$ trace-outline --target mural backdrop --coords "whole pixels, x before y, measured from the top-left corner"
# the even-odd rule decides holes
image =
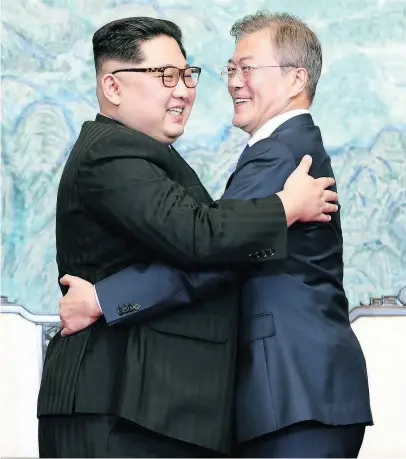
[[[219,71],[232,53],[234,44],[228,32],[235,19],[264,8],[296,14],[309,23],[318,34],[323,45],[324,65],[312,112],[315,122],[321,127],[326,147],[332,158],[341,198],[345,248],[345,285],[352,307],[374,295],[397,293],[406,282],[406,6],[403,0],[308,0],[304,2],[289,0],[262,1],[258,0],[147,0],[3,0],[2,5],[2,273],[1,293],[33,312],[57,312],[60,293],[57,283],[54,226],[56,192],[63,164],[83,122],[94,117],[97,111],[91,44],[91,37],[95,30],[106,22],[126,16],[145,15],[171,19],[182,27],[190,62],[203,67],[196,104],[185,134],[177,143],[178,149],[197,171],[204,183],[215,197],[219,197],[246,141],[246,135],[230,126],[232,107]]]

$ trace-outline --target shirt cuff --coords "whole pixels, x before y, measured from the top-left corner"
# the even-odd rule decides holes
[[[101,307],[97,293],[96,287],[94,284],[94,290],[96,301],[98,305],[101,312],[103,313],[103,311]]]

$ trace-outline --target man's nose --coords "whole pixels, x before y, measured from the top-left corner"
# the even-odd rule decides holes
[[[241,72],[236,72],[228,81],[228,87],[233,89],[236,88],[240,88],[244,86],[245,85],[245,81],[243,77],[244,76],[239,73]]]
[[[182,98],[187,98],[187,97],[189,93],[189,89],[185,84],[182,77],[180,77],[178,82],[176,86],[174,87],[173,94],[175,97]]]

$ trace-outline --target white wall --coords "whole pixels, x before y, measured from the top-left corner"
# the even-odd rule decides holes
[[[0,314],[0,367],[1,371],[0,384],[0,457],[38,457],[36,405],[40,381],[41,369],[41,327],[27,320],[16,314]]]
[[[369,378],[374,426],[367,428],[365,437],[360,456],[364,458],[406,458],[406,316],[387,317],[383,316],[361,317],[353,323],[353,328],[362,346],[366,358]]]

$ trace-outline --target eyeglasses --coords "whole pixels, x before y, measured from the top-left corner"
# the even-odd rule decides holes
[[[137,68],[119,69],[111,72],[113,75],[120,72],[135,72],[154,73],[158,73],[162,80],[164,86],[169,88],[173,88],[178,84],[180,76],[182,76],[182,79],[186,87],[191,88],[195,88],[198,83],[201,71],[201,67],[188,67],[184,69],[180,69],[176,67],[172,66],[164,66],[166,67],[152,68]]]
[[[249,66],[243,66],[242,68],[227,66],[224,67],[221,74],[227,81],[231,80],[238,74],[241,79],[245,82],[247,81],[253,71],[258,69],[267,68],[287,68],[289,67],[294,68],[298,68],[293,65],[284,65],[280,66],[274,65],[270,65],[268,66],[255,66],[257,67]]]

